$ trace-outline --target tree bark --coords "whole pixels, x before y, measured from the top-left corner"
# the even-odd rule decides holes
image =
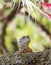
[[[32,52],[24,53],[16,53],[2,57],[0,59],[0,65],[51,65],[51,49],[49,50],[47,50],[42,52],[38,52],[32,53],[34,52],[30,53]]]

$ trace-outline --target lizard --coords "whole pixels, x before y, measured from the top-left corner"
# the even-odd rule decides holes
[[[20,50],[16,52],[18,53],[23,53],[32,52],[32,48],[31,50],[28,46],[31,40],[30,39],[29,35],[25,36],[24,36],[20,38],[18,43],[19,49]]]

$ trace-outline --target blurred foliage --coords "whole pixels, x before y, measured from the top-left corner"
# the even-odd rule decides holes
[[[26,36],[29,35],[31,39],[31,41],[29,45],[29,47],[34,51],[32,52],[37,51],[35,52],[40,51],[44,51],[45,50],[44,46],[48,48],[50,48],[50,42],[48,40],[44,39],[45,38],[41,35],[41,31],[38,31],[38,30],[35,24],[30,20],[24,16],[20,14],[17,14],[13,20],[9,25],[8,23],[8,27],[6,29],[6,37],[7,35],[5,42],[5,44],[9,43],[7,44],[9,44],[8,47],[6,44],[7,47],[7,48],[10,47],[10,49],[12,49],[9,45],[10,45],[11,42],[12,45],[11,40],[13,38],[17,40],[15,41],[19,41],[19,40],[22,36]],[[12,26],[13,26],[13,27],[12,28]],[[8,32],[7,33],[7,31],[8,31]],[[42,32],[43,32],[43,31],[42,30]],[[10,37],[8,37],[8,36],[9,36]],[[10,38],[11,38],[11,39],[10,40]],[[7,40],[8,38],[8,41]],[[41,48],[41,49],[40,50],[40,48]],[[9,51],[10,51],[10,50],[9,49]],[[7,43],[6,43],[6,42],[7,42]]]
[[[51,35],[51,20],[49,20],[49,18],[43,13],[42,12],[40,9],[41,5],[37,4],[39,5],[37,7],[36,0],[22,0],[18,0],[21,2],[22,1],[23,7],[23,9],[25,9],[26,12],[28,12],[28,16],[26,16],[24,12],[23,11],[23,10],[21,11],[24,13],[19,12],[20,13],[16,13],[16,14],[12,20],[8,22],[10,23],[7,24],[7,27],[5,28],[4,43],[5,46],[7,50],[6,52],[3,46],[3,43],[1,42],[2,36],[1,38],[2,33],[2,29],[4,28],[2,28],[4,24],[7,20],[3,21],[0,21],[0,55],[2,55],[2,53],[5,54],[7,54],[7,51],[9,53],[13,53],[17,51],[18,49],[19,51],[19,45],[18,44],[19,40],[22,36],[26,36],[29,35],[31,40],[30,41],[29,45],[27,46],[32,49],[32,52],[36,52],[45,51],[43,50],[51,48],[51,41],[50,36],[48,37],[46,33],[45,32],[45,31],[40,30],[38,25],[36,23],[37,21],[40,25],[44,25],[43,26]],[[4,14],[1,16],[0,14],[0,19],[4,17],[6,17],[13,11],[14,7],[16,2],[18,1],[14,0],[16,1],[12,0],[13,2],[13,4],[12,3],[11,1],[10,4],[12,5],[14,5],[14,6],[10,6],[9,3],[7,1],[6,5],[7,3],[9,6],[5,5],[8,6],[4,8],[4,5],[3,8],[0,8],[0,12]],[[4,0],[0,0],[0,7],[5,1]],[[30,15],[34,20],[33,22],[30,17]],[[45,0],[41,1],[44,2],[44,1]],[[18,8],[19,10],[19,5]],[[7,0],[9,1],[11,0]]]

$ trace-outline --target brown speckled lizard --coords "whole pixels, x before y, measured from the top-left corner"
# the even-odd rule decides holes
[[[27,34],[27,36],[22,36],[24,37],[20,38],[18,45],[19,45],[19,49],[18,53],[21,53],[32,52],[32,51],[28,46],[30,42],[30,38]]]

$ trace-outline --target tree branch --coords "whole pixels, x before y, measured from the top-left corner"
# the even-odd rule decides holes
[[[1,57],[0,60],[0,65],[51,65],[51,49],[49,50],[48,50],[41,52],[29,53],[19,53],[21,54],[17,53],[11,55],[8,55],[4,57]]]

